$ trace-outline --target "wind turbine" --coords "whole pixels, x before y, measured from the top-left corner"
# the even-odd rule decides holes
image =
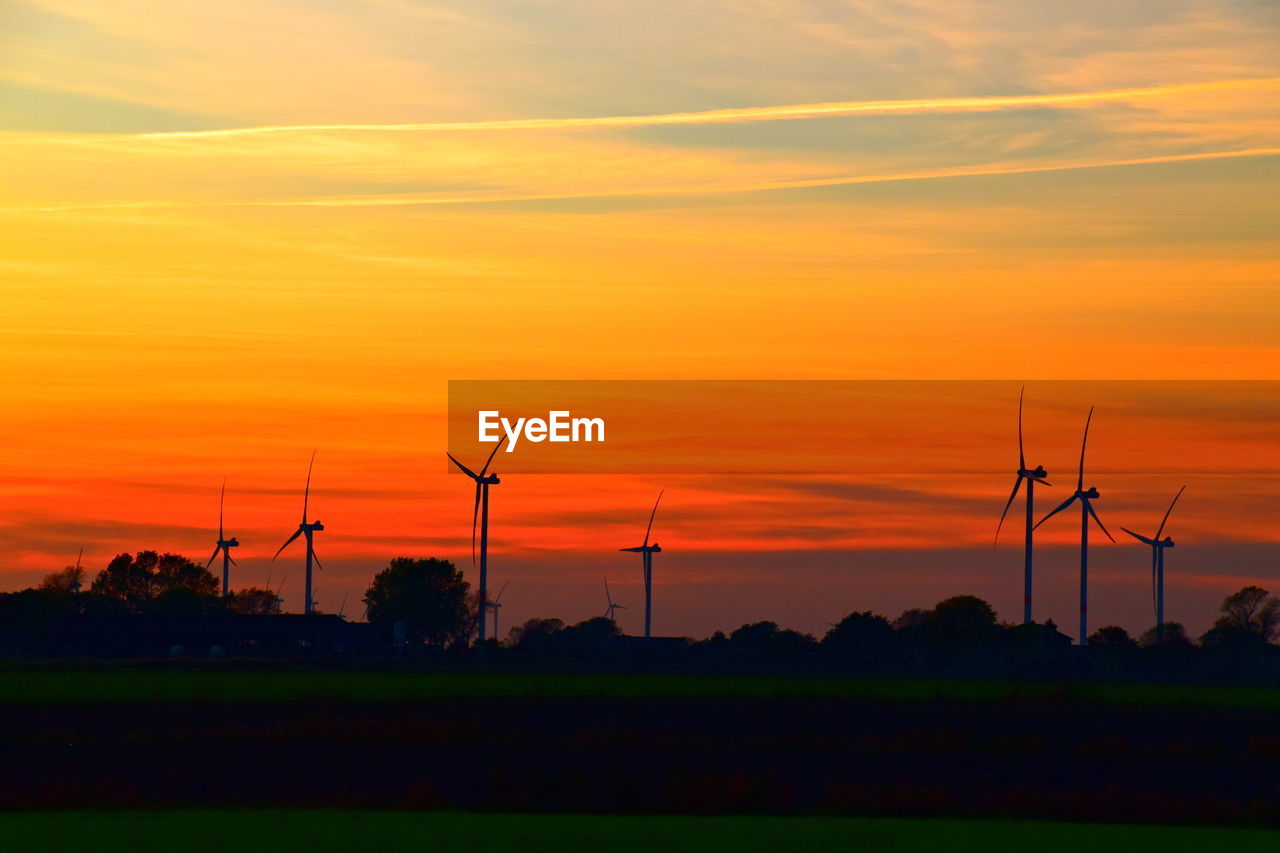
[[[1121,526],[1121,529],[1136,539],[1152,547],[1152,579],[1156,621],[1157,643],[1163,643],[1164,628],[1163,609],[1163,572],[1164,550],[1175,545],[1171,537],[1161,539],[1161,535],[1173,508],[1185,489],[1185,484],[1178,491],[1168,508],[1154,537],[1150,539]]]
[[[651,635],[652,576],[652,555],[662,550],[657,542],[649,546],[649,537],[654,519],[663,492],[661,490],[652,510],[642,546],[619,549],[620,551],[641,553],[642,557],[645,598],[644,636],[648,639]]]
[[[499,611],[502,606],[501,599],[508,582],[504,582],[503,586],[500,589],[498,594],[489,606],[493,613],[493,635],[495,639],[500,639],[499,626]]]
[[[1020,392],[1018,412],[1018,430],[1019,460],[1014,487],[1001,515],[995,536],[997,543],[1001,527],[1023,481],[1027,481],[1025,519],[1024,594],[1024,624],[1032,622],[1032,612],[1033,516],[1034,488],[1036,484],[1050,485],[1046,479],[1047,473],[1042,465],[1030,470],[1026,466],[1023,444],[1022,413],[1025,384]]]
[[[318,519],[314,522],[307,522],[307,514],[309,498],[309,484],[316,454],[314,450],[309,465],[305,489],[301,523],[293,534],[281,547],[273,557],[273,561],[282,553],[284,549],[301,535],[305,535],[306,541],[306,570],[304,598],[304,615],[310,615],[313,609],[312,590],[312,567],[313,561],[318,568],[323,568],[314,552],[313,533],[324,530],[324,526]]]
[[[478,516],[480,531],[478,600],[480,609],[478,624],[478,643],[483,644],[486,638],[486,626],[485,611],[490,605],[487,596],[487,550],[488,526],[489,486],[500,484],[500,478],[495,474],[488,474],[488,468],[499,449],[506,440],[504,435],[497,443],[479,474],[472,471],[446,451],[446,455],[455,466],[475,482],[475,504],[473,509],[472,552],[473,565],[476,561],[476,528]]]
[[[1072,496],[1039,521],[1033,528],[1037,528],[1051,517],[1066,509],[1077,500],[1081,503],[1081,563],[1080,586],[1080,625],[1079,642],[1081,646],[1087,645],[1087,567],[1089,522],[1090,516],[1112,543],[1115,541],[1098,517],[1092,506],[1092,501],[1099,498],[1100,494],[1096,488],[1091,486],[1087,491],[1083,489],[1083,479],[1085,452],[1089,427],[1093,410],[1091,406],[1086,422],[1082,443],[1076,491]]]
[[[627,609],[625,606],[618,604],[613,601],[607,581],[607,577],[605,577],[604,582],[607,600],[608,604],[605,615],[607,618],[616,622],[616,615],[615,611],[619,609]]]
[[[220,496],[219,525],[217,544],[214,551],[206,566],[207,570],[219,554],[223,554],[222,583],[222,598],[227,598],[229,591],[229,565],[236,565],[230,554],[230,548],[238,547],[240,543],[236,537],[228,539],[224,538],[223,521],[223,514],[225,499],[225,490],[226,482],[225,477]]]

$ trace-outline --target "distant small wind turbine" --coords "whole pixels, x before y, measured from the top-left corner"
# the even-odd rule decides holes
[[[1033,519],[1034,488],[1036,484],[1050,485],[1046,479],[1047,473],[1042,465],[1029,470],[1026,465],[1023,443],[1022,417],[1024,385],[1019,397],[1018,416],[1018,430],[1019,462],[1014,487],[1001,515],[995,536],[997,543],[1001,527],[1023,481],[1027,482],[1025,515],[1024,566],[1024,624],[1032,622]]]
[[[312,588],[312,563],[323,569],[314,551],[313,534],[324,530],[324,526],[318,519],[314,522],[307,522],[307,516],[309,497],[309,486],[316,453],[314,450],[309,465],[305,489],[301,523],[293,534],[281,547],[273,557],[273,561],[282,553],[284,549],[301,535],[306,537],[306,572],[304,596],[304,615],[310,615],[313,611]]]
[[[1184,484],[1178,491],[1168,508],[1154,537],[1148,538],[1121,526],[1123,531],[1152,548],[1152,579],[1156,621],[1157,643],[1163,643],[1164,633],[1163,600],[1164,550],[1175,545],[1171,537],[1160,538],[1172,510],[1186,487]]]
[[[486,473],[495,456],[506,439],[504,435],[497,443],[479,474],[472,471],[446,451],[446,455],[455,466],[475,482],[475,502],[473,510],[472,549],[473,565],[476,560],[476,540],[477,518],[479,519],[479,576],[478,597],[480,609],[478,624],[478,643],[483,644],[486,638],[486,624],[485,611],[490,604],[487,598],[487,555],[489,487],[501,483],[498,475]]]
[[[229,592],[229,565],[236,565],[230,553],[230,549],[239,546],[238,538],[234,537],[227,539],[224,535],[223,522],[226,481],[224,477],[220,498],[218,537],[215,549],[206,566],[207,570],[219,554],[223,554],[222,581],[222,597],[227,599]]]
[[[1078,473],[1077,488],[1074,494],[1038,522],[1033,529],[1038,527],[1051,517],[1066,509],[1077,500],[1081,503],[1081,563],[1080,586],[1080,615],[1079,642],[1081,646],[1087,645],[1087,570],[1089,518],[1093,519],[1110,541],[1116,542],[1098,517],[1091,503],[1101,496],[1096,487],[1091,487],[1087,491],[1083,489],[1083,479],[1085,451],[1093,407],[1091,407],[1086,422],[1082,444]]]
[[[81,578],[81,563],[84,549],[82,545],[79,551],[75,565],[73,575],[71,587],[71,592],[78,593],[82,587]]]
[[[642,546],[619,549],[624,552],[637,552],[642,554],[643,574],[645,590],[645,604],[644,635],[648,639],[651,635],[652,577],[652,555],[662,550],[656,541],[649,546],[649,538],[657,508],[664,491],[660,491],[659,495],[652,510]]]
[[[504,582],[497,595],[493,601],[488,605],[493,614],[493,635],[495,639],[500,639],[499,626],[499,611],[502,606],[501,599],[508,582]]]
[[[611,596],[609,585],[605,576],[604,583],[606,593],[607,605],[605,614],[606,618],[616,622],[616,616],[615,611],[619,609],[627,609],[625,606],[615,603]]]

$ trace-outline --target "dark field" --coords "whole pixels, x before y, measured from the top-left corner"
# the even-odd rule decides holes
[[[202,670],[119,668],[10,670],[0,673],[0,808],[113,808],[349,809],[544,813],[950,817],[1253,826],[1280,826],[1280,691],[1270,689],[1116,685],[734,677],[244,669],[231,666]]]
[[[134,853],[153,851],[274,851],[296,849],[315,851],[385,850],[554,851],[592,849],[619,851],[736,851],[849,850],[901,851],[911,850],[988,851],[1017,848],[1057,853],[1099,845],[1109,849],[1158,850],[1169,853],[1258,848],[1274,843],[1277,833],[1244,829],[995,821],[669,816],[645,817],[318,811],[297,812],[183,811],[0,814],[0,840],[9,849],[128,851]]]

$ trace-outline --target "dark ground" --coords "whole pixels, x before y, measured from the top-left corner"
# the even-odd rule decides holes
[[[0,809],[262,808],[455,810],[504,812],[831,815],[988,818],[1280,827],[1280,691],[1231,688],[1074,689],[1005,684],[678,677],[377,673],[113,671],[0,672]]]

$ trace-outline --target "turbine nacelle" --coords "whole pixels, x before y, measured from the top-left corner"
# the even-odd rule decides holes
[[[1047,472],[1043,466],[1038,466],[1034,469],[1030,470],[1020,467],[1016,472],[1018,476],[1026,479],[1030,479],[1038,481],[1043,481],[1047,476]]]
[[[1100,498],[1100,494],[1096,487],[1091,487],[1087,490],[1077,490],[1075,493],[1075,497],[1087,500],[1095,500]]]
[[[221,548],[239,547],[240,544],[235,536],[230,539],[218,539],[217,546]]]

